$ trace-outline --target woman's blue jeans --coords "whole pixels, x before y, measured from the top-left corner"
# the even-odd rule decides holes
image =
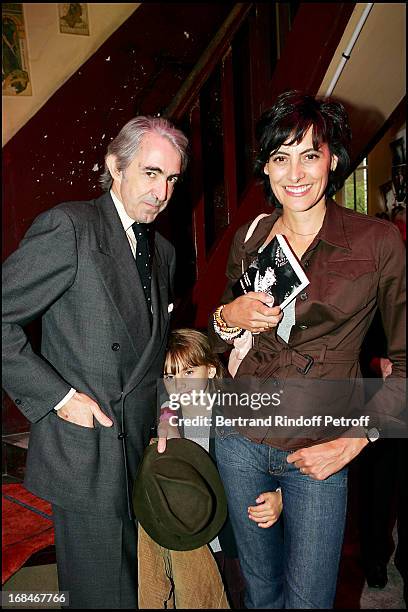
[[[323,481],[314,480],[286,461],[289,452],[253,442],[227,427],[217,429],[215,442],[217,463],[228,500],[229,513],[237,542],[240,563],[246,583],[246,595],[245,604],[247,608],[266,609],[332,608],[335,596],[337,577],[344,532],[347,498],[347,467]],[[283,512],[279,520],[271,528],[263,529],[248,518],[247,506],[256,505],[255,500],[261,492],[273,491],[281,486],[283,499]]]

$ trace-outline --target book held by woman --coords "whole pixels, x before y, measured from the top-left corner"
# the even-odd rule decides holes
[[[281,234],[276,234],[266,247],[259,250],[258,255],[245,272],[232,287],[232,291],[235,298],[252,291],[259,291],[267,293],[275,299],[272,305],[278,305],[283,309],[308,285],[309,281],[301,265],[292,251],[285,237]]]

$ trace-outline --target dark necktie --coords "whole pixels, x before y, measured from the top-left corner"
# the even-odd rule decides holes
[[[151,253],[150,242],[151,228],[149,224],[135,222],[132,226],[137,241],[136,248],[136,264],[148,307],[150,318],[152,313],[151,310],[151,264],[152,258]]]

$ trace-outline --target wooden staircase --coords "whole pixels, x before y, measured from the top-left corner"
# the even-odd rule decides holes
[[[176,246],[178,257],[177,280],[178,305],[173,324],[206,328],[209,314],[217,304],[225,283],[224,271],[233,235],[240,225],[257,215],[265,206],[262,189],[254,182],[252,171],[254,152],[256,145],[254,131],[256,120],[279,92],[294,88],[316,93],[354,7],[354,3],[237,3],[164,114],[179,124],[190,137],[192,154],[187,182],[175,197],[166,216],[158,222]]]

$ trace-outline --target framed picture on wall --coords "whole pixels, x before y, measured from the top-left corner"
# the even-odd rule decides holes
[[[396,202],[396,198],[392,181],[388,181],[379,187],[383,201],[383,210],[389,215],[391,211]]]
[[[2,10],[2,96],[32,96],[32,91],[29,64],[28,58],[26,34],[23,11],[23,3],[3,3]]]
[[[89,35],[89,26],[88,9],[86,3],[58,3],[59,19],[59,24],[60,32],[66,34]]]
[[[396,199],[397,203],[403,203],[406,199],[406,167],[405,163],[400,165],[394,166],[392,168],[392,181]]]
[[[404,144],[404,140],[402,137],[392,142],[389,144],[392,154],[392,166],[399,166],[406,163]]]

